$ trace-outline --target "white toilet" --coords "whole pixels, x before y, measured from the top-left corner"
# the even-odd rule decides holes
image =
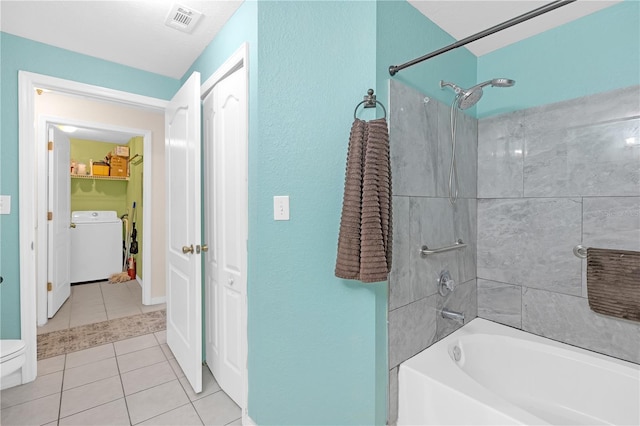
[[[24,365],[26,359],[25,350],[26,346],[24,340],[1,339],[0,342],[0,381],[4,382],[7,377],[16,372]],[[6,383],[0,383],[0,388],[5,388]]]

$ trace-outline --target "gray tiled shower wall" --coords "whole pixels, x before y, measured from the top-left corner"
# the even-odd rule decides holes
[[[478,121],[463,114],[459,117],[456,148],[461,197],[454,207],[449,204],[447,185],[451,148],[449,105],[444,105],[394,80],[390,81],[390,130],[393,180],[394,238],[393,266],[389,279],[389,425],[397,420],[398,365],[453,331],[458,326],[439,317],[442,307],[464,312],[468,320],[478,316],[571,344],[640,363],[640,324],[596,314],[589,310],[586,291],[585,262],[572,255],[573,246],[580,243],[586,246],[640,250],[640,87],[633,87],[494,117]],[[458,238],[471,245],[468,249],[422,259],[417,249],[424,244],[433,247],[447,246]],[[442,269],[448,269],[459,286],[446,300],[437,293],[436,280]]]
[[[425,100],[425,95],[392,79],[390,83],[390,132],[393,185],[393,265],[389,280],[389,412],[389,424],[394,424],[397,418],[397,371],[399,364],[423,350],[459,327],[455,322],[442,319],[439,313],[443,307],[464,313],[467,320],[477,317],[476,284],[476,238],[477,196],[476,192],[477,160],[477,120],[461,113],[458,118],[456,151],[459,183],[459,199],[455,205],[450,204],[448,198],[448,180],[451,151],[450,107],[432,99]],[[424,258],[418,252],[422,245],[434,248],[452,245],[458,238],[470,245],[466,249],[444,253]],[[441,270],[449,270],[458,287],[445,299],[437,293],[437,281]]]
[[[480,120],[478,124],[477,284],[478,316],[561,341],[640,364],[640,324],[597,314],[589,310],[586,289],[586,261],[574,256],[572,250],[576,244],[592,247],[640,250],[640,87],[636,86]]]

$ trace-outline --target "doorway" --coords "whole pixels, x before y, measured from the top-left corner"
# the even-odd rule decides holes
[[[150,281],[144,281],[143,267],[147,256],[145,249],[143,172],[144,140],[150,140],[148,131],[77,120],[72,122],[40,114],[43,128],[48,128],[49,141],[55,142],[49,148],[49,160],[58,159],[49,165],[48,175],[55,175],[54,170],[61,170],[61,179],[57,184],[49,185],[47,198],[66,206],[50,207],[53,219],[46,224],[51,227],[62,223],[62,240],[71,241],[71,247],[66,250],[48,250],[48,271],[51,290],[43,294],[39,286],[38,336],[40,341],[41,334],[152,311],[164,308],[164,304],[143,305],[143,292],[150,292]],[[131,281],[118,284],[107,284],[106,280],[111,274],[122,272],[126,258],[124,247],[136,257],[138,269],[133,271]],[[57,109],[65,107],[72,113],[73,100],[64,95],[46,93],[38,95],[36,104],[46,111],[46,104]],[[108,154],[112,156],[121,153],[127,164],[124,175],[120,169],[111,174],[109,167],[99,164]],[[55,270],[68,271],[64,279],[50,277]],[[37,101],[47,97],[44,109]],[[137,250],[130,250],[134,240]]]
[[[43,164],[45,153],[38,149],[35,129],[33,125],[34,110],[34,98],[36,89],[47,89],[109,104],[116,104],[161,114],[163,119],[169,102],[162,100],[31,73],[19,71],[20,140],[19,147],[19,192],[20,226],[20,299],[21,335],[27,346],[25,365],[22,370],[22,383],[30,382],[36,378],[36,331],[38,303],[37,293],[38,271],[38,261],[42,255],[42,247],[35,243],[43,240],[42,233],[46,228],[46,220],[43,220],[42,200],[46,197],[44,177],[38,173],[39,164]],[[150,173],[145,172],[145,189],[145,194],[153,193],[151,222],[160,222],[159,238],[153,244],[158,250],[151,254],[154,274],[161,275],[158,280],[164,284],[166,271],[164,267],[166,258],[165,227],[165,179],[155,167]],[[248,80],[248,46],[245,42],[200,88],[201,99],[205,98],[216,84],[235,71],[241,72],[245,82],[244,113],[248,116],[246,84]],[[236,364],[241,372],[242,388],[240,405],[243,410],[243,418],[247,417],[247,399],[248,379],[246,358],[247,350],[247,303],[245,294],[238,301],[240,326],[238,327]],[[243,253],[242,268],[246,280],[247,239],[237,244]],[[157,164],[165,165],[164,150],[160,152],[145,153],[145,161],[153,156],[159,160]],[[161,187],[156,198],[151,182]],[[248,121],[244,121],[244,133],[248,135]],[[161,134],[164,142],[164,125],[160,133],[154,131],[154,136]],[[157,303],[157,299],[152,293],[150,302]],[[246,217],[247,211],[238,212]],[[145,150],[152,145],[145,143]],[[247,157],[242,159],[246,167]],[[247,184],[245,175],[244,190]],[[160,172],[164,175],[164,166]],[[145,280],[149,278],[145,271]],[[245,220],[245,236],[247,225]],[[207,306],[208,311],[213,307]]]
[[[22,383],[36,379],[37,342],[37,321],[45,311],[46,303],[39,290],[46,287],[46,245],[36,242],[46,241],[47,219],[46,207],[47,187],[46,163],[47,159],[46,137],[42,137],[48,124],[64,122],[71,125],[83,124],[77,120],[36,114],[36,92],[46,90],[75,97],[79,102],[92,102],[100,105],[91,112],[102,119],[106,108],[116,105],[137,112],[158,116],[158,131],[154,131],[159,147],[164,147],[164,110],[166,101],[32,73],[19,71],[20,136],[19,153],[19,180],[20,236],[20,300],[21,336],[27,345],[25,365],[22,370]],[[163,149],[152,150],[151,131],[130,127],[126,128],[145,136],[144,161],[144,203],[152,208],[147,209],[148,221],[152,226],[161,222],[164,229],[164,217],[160,214],[151,214],[152,211],[162,213],[163,209],[158,206],[164,204],[164,184],[152,186],[154,174],[161,174],[157,167],[152,169],[152,160],[157,159],[163,163]],[[164,256],[149,249],[147,265],[143,274],[149,282],[157,281],[163,285],[165,279],[157,272],[163,268],[153,268],[154,264],[164,262]],[[152,292],[143,293],[143,304],[164,303],[164,295]],[[152,243],[146,242],[147,247],[163,246],[164,232]],[[41,116],[39,121],[33,125],[35,116]],[[56,114],[62,115],[64,111],[60,109]],[[94,118],[93,125],[101,122]],[[131,117],[123,117],[124,122]],[[148,238],[154,233],[148,232]]]
[[[149,183],[147,177],[152,166],[152,147],[151,130],[132,128],[109,124],[47,115],[40,113],[38,117],[38,130],[36,138],[36,149],[38,157],[46,157],[38,167],[38,186],[44,203],[60,198],[58,192],[60,185],[49,185],[43,189],[39,185],[47,185],[46,176],[52,171],[51,158],[65,158],[66,164],[57,165],[67,179],[65,183],[69,183],[69,164],[70,154],[74,147],[83,164],[81,173],[72,173],[70,187],[64,190],[80,194],[74,199],[69,197],[64,215],[50,209],[52,220],[43,222],[42,226],[47,227],[64,222],[65,238],[73,240],[82,229],[71,228],[69,206],[74,210],[112,210],[122,217],[124,213],[131,213],[131,200],[137,202],[137,217],[125,218],[131,224],[135,219],[142,223],[151,223],[149,210],[142,208],[151,203],[152,190],[142,191]],[[137,179],[129,178],[93,176],[89,163],[90,157],[104,156],[103,150],[110,150],[117,144],[100,143],[101,139],[119,142],[130,139],[140,143],[141,158],[149,157],[147,162],[141,162],[136,166],[129,164],[131,170],[135,170]],[[59,305],[52,310],[48,300],[51,293],[55,293],[65,281],[45,279],[58,264],[55,259],[62,256],[58,250],[41,251],[45,248],[38,245],[37,262],[37,286],[38,326],[44,326],[47,322],[47,317],[51,317]],[[79,107],[70,96],[56,94],[39,95],[35,105],[38,112],[47,112],[52,109],[66,109],[69,116]],[[146,305],[165,302],[161,300],[151,301],[152,271],[149,267],[151,250],[143,250],[140,254],[141,266],[138,278],[142,289],[142,302]],[[90,270],[71,274],[66,281],[86,281],[94,277]],[[69,140],[65,143],[48,144],[51,139],[48,131],[52,128],[58,130],[59,138]],[[140,247],[152,247],[153,234],[149,232],[141,234]],[[96,312],[92,319],[86,317],[80,321],[84,323],[101,321],[100,315]],[[112,273],[122,272],[123,262],[113,262]],[[99,149],[86,149],[90,136]],[[72,134],[60,131],[59,127],[78,129]],[[49,98],[46,102],[37,102],[43,97]],[[77,134],[81,140],[70,137]],[[104,307],[102,315],[107,316]],[[96,162],[102,158],[95,158]]]

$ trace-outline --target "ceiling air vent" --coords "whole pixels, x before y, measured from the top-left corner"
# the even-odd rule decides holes
[[[175,4],[170,11],[165,22],[166,25],[170,27],[186,33],[191,33],[202,15],[202,13],[179,4]]]

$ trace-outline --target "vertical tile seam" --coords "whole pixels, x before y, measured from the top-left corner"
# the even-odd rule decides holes
[[[520,327],[519,327],[522,331],[524,328],[523,314],[524,310],[524,304],[523,300],[524,286],[521,285],[520,288],[521,309],[520,314]]]
[[[586,259],[580,259],[580,280],[581,296],[588,300],[588,292],[585,291],[586,282],[587,278],[586,273],[583,266]],[[580,231],[580,245],[584,245],[584,195],[580,198],[581,202]],[[584,296],[586,292],[586,297]]]
[[[522,165],[521,164],[522,170],[522,194],[521,198],[525,198],[525,163],[527,155],[527,145],[528,147],[527,138],[527,128],[526,124],[527,120],[527,114],[525,109],[522,114],[522,122],[523,136],[522,134],[523,142]]]

